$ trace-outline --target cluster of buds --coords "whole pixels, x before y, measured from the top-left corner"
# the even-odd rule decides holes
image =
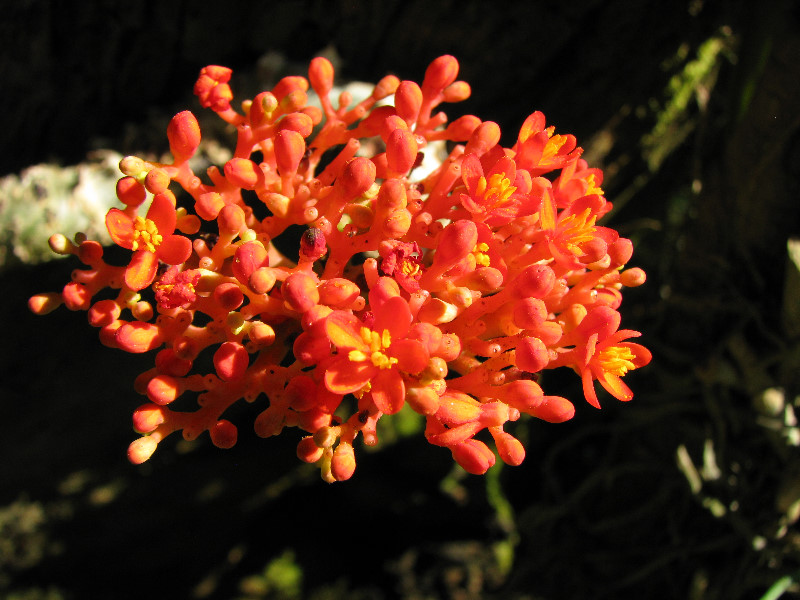
[[[586,401],[599,408],[595,382],[623,402],[633,396],[621,377],[651,360],[649,350],[629,340],[640,333],[620,328],[621,289],[644,283],[644,271],[625,267],[632,254],[632,242],[596,222],[612,208],[601,190],[602,171],[587,166],[573,136],[556,134],[538,111],[527,117],[512,148],[502,147],[499,125],[467,114],[451,122],[436,107],[468,98],[470,85],[457,79],[459,64],[451,55],[432,61],[421,83],[385,76],[366,99],[356,104],[346,91],[331,101],[335,70],[326,58],[312,59],[307,77],[289,76],[234,110],[229,68],[210,66],[202,69],[194,90],[202,106],[213,111],[239,133],[231,160],[199,177],[189,166],[202,137],[197,119],[189,110],[176,115],[166,129],[173,161],[162,164],[130,156],[122,160],[116,194],[124,207],[109,210],[105,223],[114,243],[130,251],[128,265],[107,264],[101,245],[84,237],[51,236],[53,251],[77,256],[87,267],[76,270],[62,292],[34,295],[28,306],[41,315],[61,305],[86,312],[104,345],[131,353],[155,352],[155,366],[137,377],[134,388],[149,400],[133,412],[133,427],[140,435],[127,450],[132,463],[146,462],[162,439],[177,430],[192,440],[207,430],[214,445],[227,449],[237,442],[237,426],[223,416],[239,400],[264,406],[253,426],[260,437],[272,436],[291,426],[304,432],[296,448],[300,460],[317,464],[325,481],[347,480],[355,470],[354,442],[376,445],[378,420],[406,408],[424,416],[427,441],[449,450],[457,463],[470,473],[484,474],[498,457],[507,464],[520,465],[526,451],[504,427],[525,414],[553,423],[571,419],[575,407],[565,397],[546,395],[538,383],[543,370],[568,366],[581,377]],[[425,154],[443,146],[450,151],[436,168],[415,178]],[[275,248],[299,240],[298,261],[288,259]],[[321,106],[308,104],[309,85]]]

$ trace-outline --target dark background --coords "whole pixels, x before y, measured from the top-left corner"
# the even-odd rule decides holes
[[[622,307],[626,327],[640,330],[655,359],[648,368],[627,376],[636,398],[624,406],[605,395],[601,412],[583,404],[576,378],[558,373],[546,380],[546,390],[576,399],[577,416],[567,424],[521,423],[515,432],[527,441],[528,457],[521,467],[494,470],[484,478],[459,476],[446,451],[426,445],[420,433],[387,432],[377,453],[358,448],[355,479],[330,487],[296,460],[294,431],[277,439],[257,440],[246,425],[258,411],[245,406],[237,418],[241,442],[229,451],[216,450],[204,439],[188,448],[170,438],[147,464],[134,468],[125,459],[131,411],[143,401],[132,391],[132,381],[152,360],[103,349],[82,316],[65,310],[35,318],[24,307],[28,295],[62,288],[71,267],[62,262],[8,268],[0,273],[2,324],[0,396],[0,597],[19,598],[542,598],[760,598],[770,590],[797,596],[800,542],[794,527],[800,483],[796,423],[792,421],[800,362],[797,267],[787,258],[787,240],[797,235],[800,159],[800,13],[792,2],[602,1],[504,3],[471,1],[77,2],[13,1],[0,18],[0,176],[46,161],[71,166],[97,147],[135,153],[165,151],[168,117],[184,108],[202,112],[190,91],[201,66],[217,63],[234,68],[234,94],[244,100],[282,69],[300,74],[310,57],[333,48],[340,57],[337,79],[375,81],[388,72],[419,82],[433,57],[455,54],[474,97],[448,109],[451,119],[467,112],[500,123],[508,146],[528,113],[541,109],[559,133],[575,133],[592,165],[605,168],[604,191],[617,208],[607,222],[637,244],[632,264],[648,271],[648,285],[628,291]],[[765,390],[781,390],[786,402],[769,412],[759,402]],[[287,62],[258,61],[270,51]],[[695,488],[687,461],[696,466]]]

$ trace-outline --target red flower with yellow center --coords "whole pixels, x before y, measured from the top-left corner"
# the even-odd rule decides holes
[[[475,154],[469,154],[463,160],[461,167],[463,181],[468,191],[460,196],[462,205],[479,221],[484,221],[491,225],[499,225],[507,223],[517,217],[531,214],[538,209],[538,204],[525,190],[530,191],[531,185],[530,179],[524,171],[518,171],[513,160],[505,156],[496,161],[488,173],[485,173],[480,160]]]
[[[405,385],[404,374],[418,374],[427,366],[429,358],[428,350],[420,341],[406,338],[412,321],[412,316],[406,300],[394,295],[374,310],[374,321],[369,328],[354,315],[346,311],[334,311],[326,318],[325,329],[328,338],[338,351],[337,355],[327,367],[324,378],[327,389],[336,394],[369,393],[377,408],[383,413],[392,414],[400,410],[405,402]]]
[[[630,371],[646,365],[651,361],[652,356],[649,350],[643,346],[625,340],[635,337],[639,337],[642,333],[631,330],[618,330],[621,320],[620,312],[606,306],[598,306],[590,311],[563,342],[574,341],[576,345],[575,349],[561,355],[560,359],[549,366],[570,365],[581,375],[585,398],[593,406],[600,408],[593,382],[597,380],[611,395],[622,401],[630,401],[634,394],[621,378]]]
[[[174,234],[177,216],[175,207],[167,192],[155,195],[145,218],[138,216],[133,218],[123,211],[115,208],[110,209],[106,217],[106,226],[113,241],[122,247],[135,251],[125,273],[125,284],[133,290],[140,290],[151,284],[155,278],[159,260],[171,265],[179,265],[186,261],[192,253],[192,245],[189,239],[183,236]]]

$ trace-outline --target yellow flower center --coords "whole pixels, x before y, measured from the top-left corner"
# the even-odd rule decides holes
[[[484,177],[479,178],[475,196],[477,196],[493,207],[506,203],[512,194],[516,191],[516,187],[512,185],[509,179],[505,177],[505,173],[497,173],[491,176],[488,180]]]
[[[596,185],[595,179],[595,175],[593,174],[589,174],[586,180],[588,187],[586,191],[586,195],[604,195],[604,191],[600,187]]]
[[[621,346],[612,346],[602,350],[598,357],[598,361],[604,371],[619,376],[624,376],[628,371],[636,368],[633,361],[636,357],[630,348]]]
[[[567,140],[567,136],[558,134],[554,135],[555,126],[551,126],[545,130],[549,138],[543,150],[540,162],[542,162],[555,156]]]
[[[133,225],[134,229],[133,235],[132,250],[137,251],[142,244],[149,252],[155,252],[157,248],[164,238],[159,234],[156,225],[152,220],[137,216],[134,221]]]
[[[583,254],[579,247],[582,244],[592,240],[596,229],[594,225],[596,221],[596,215],[589,216],[592,211],[588,208],[578,215],[574,214],[567,217],[559,224],[560,233],[559,236],[568,250],[573,254],[577,256]]]
[[[420,264],[413,260],[403,259],[401,263],[400,267],[403,274],[409,277],[414,277],[420,273],[421,269]]]
[[[478,243],[472,251],[476,261],[476,264],[485,267],[490,265],[490,258],[486,253],[489,249],[488,244],[484,243]]]
[[[350,361],[357,362],[371,360],[372,364],[381,369],[387,369],[398,363],[398,358],[386,356],[385,351],[391,344],[391,339],[390,332],[385,328],[381,334],[366,327],[362,327],[360,331],[361,338],[369,348],[369,354],[360,350],[353,350],[349,352],[348,357]]]

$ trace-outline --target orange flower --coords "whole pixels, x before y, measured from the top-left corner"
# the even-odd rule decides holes
[[[518,170],[513,160],[503,155],[486,174],[480,160],[475,154],[468,154],[461,164],[462,178],[467,189],[467,194],[461,194],[461,203],[473,216],[476,220],[485,221],[491,225],[499,225],[507,223],[517,217],[532,214],[538,209],[538,198],[532,198],[529,193],[531,189],[531,180],[526,171]]]
[[[563,354],[558,361],[551,363],[550,367],[565,365],[572,366],[581,375],[584,394],[588,402],[596,408],[600,408],[593,382],[597,380],[611,395],[622,401],[630,401],[633,397],[633,392],[621,379],[627,372],[647,365],[651,360],[652,356],[649,350],[639,344],[622,341],[634,337],[639,337],[642,333],[631,330],[618,330],[621,320],[620,312],[606,306],[598,306],[588,313],[564,342],[575,342],[576,348]]]
[[[183,236],[174,234],[177,217],[175,207],[167,194],[163,193],[155,196],[145,218],[138,216],[133,218],[121,210],[113,208],[106,215],[106,226],[113,241],[120,246],[134,251],[133,257],[125,272],[125,283],[130,289],[138,291],[150,285],[155,278],[159,260],[171,265],[179,265],[188,259],[192,252],[192,245],[189,239]]]
[[[338,353],[327,367],[324,378],[326,387],[332,392],[338,394],[358,394],[369,393],[377,408],[385,414],[393,414],[401,409],[405,401],[405,388],[404,373],[418,374],[427,366],[429,359],[428,349],[418,340],[406,339],[413,318],[407,303],[401,296],[393,296],[374,310],[374,321],[369,328],[350,312],[337,310],[332,312],[326,319],[325,328],[328,339],[336,348]]]

